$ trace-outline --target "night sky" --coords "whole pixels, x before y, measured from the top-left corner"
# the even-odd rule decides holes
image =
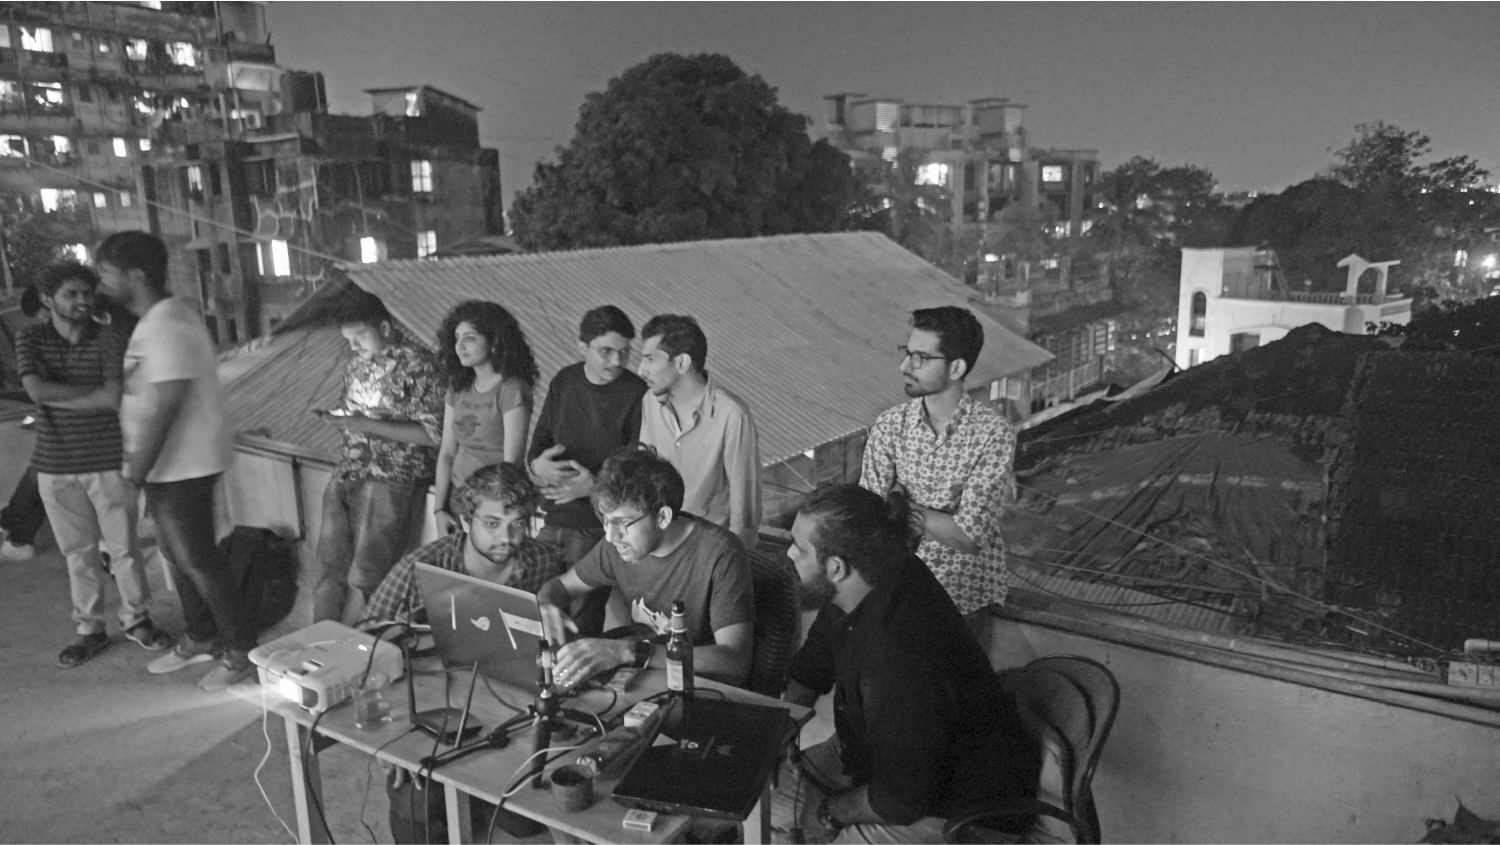
[[[1095,3],[373,3],[275,2],[267,8],[280,64],[324,72],[333,111],[369,113],[364,88],[428,83],[481,106],[481,142],[500,149],[506,202],[529,182],[534,163],[571,138],[581,100],[626,68],[658,52],[721,52],[779,89],[782,104],[822,122],[824,94],[847,91],[939,104],[1000,95],[1029,105],[1025,120],[1033,145],[1097,149],[1106,168],[1141,153],[1168,165],[1190,163],[1210,168],[1224,190],[1278,190],[1312,176],[1354,133],[1355,123],[1382,120],[1431,135],[1438,155],[1469,154],[1500,175],[1500,109],[1494,93],[1500,78],[1500,3],[1171,4]]]

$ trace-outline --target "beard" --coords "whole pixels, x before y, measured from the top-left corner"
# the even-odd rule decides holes
[[[485,548],[479,547],[475,541],[473,533],[469,533],[469,543],[473,550],[486,560],[497,565],[502,565],[506,563],[514,550],[515,544],[511,543],[493,544]]]
[[[799,609],[804,610],[819,610],[832,599],[836,591],[834,585],[826,576],[819,572],[811,583],[799,579],[797,591],[797,598]]]
[[[933,384],[917,379],[904,380],[903,387],[906,396],[910,398],[919,398],[939,392],[946,387],[946,383],[942,384]]]

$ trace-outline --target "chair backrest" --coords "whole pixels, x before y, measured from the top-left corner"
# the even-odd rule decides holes
[[[744,688],[767,696],[779,697],[785,688],[790,664],[795,651],[799,622],[796,593],[797,576],[788,557],[769,551],[751,550],[746,554],[751,564],[756,615],[752,648],[752,665]]]
[[[1078,656],[1056,656],[1039,659],[1052,670],[1065,675],[1084,692],[1088,702],[1093,725],[1092,738],[1075,771],[1073,789],[1080,799],[1079,818],[1091,832],[1096,842],[1100,837],[1099,823],[1092,795],[1091,784],[1103,746],[1111,729],[1119,706],[1120,692],[1118,683],[1110,670],[1094,660]]]
[[[1107,668],[1087,658],[1071,656],[1044,657],[1001,676],[1001,685],[1014,696],[1030,725],[1042,741],[1044,760],[1042,789],[1037,797],[1049,803],[1057,803],[1048,793],[1066,784],[1060,807],[1078,819],[1084,828],[1083,841],[1099,843],[1101,835],[1091,790],[1092,777],[1117,709],[1120,689]],[[1062,783],[1056,783],[1057,775],[1049,775],[1048,761],[1063,769],[1060,775]],[[1064,743],[1067,749],[1049,750],[1049,744]]]

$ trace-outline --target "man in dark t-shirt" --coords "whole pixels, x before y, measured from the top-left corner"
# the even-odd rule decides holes
[[[47,269],[36,285],[50,318],[25,326],[17,341],[18,372],[23,386],[37,407],[37,440],[32,462],[41,496],[59,548],[67,562],[77,640],[62,650],[56,662],[65,669],[79,666],[111,643],[105,629],[101,538],[112,561],[109,572],[120,594],[119,620],[128,638],[155,652],[171,647],[174,639],[154,625],[149,616],[150,592],[136,538],[137,490],[121,473],[124,453],[119,415],[123,381],[126,337],[116,328],[93,319],[99,277],[93,270],[78,264],[58,264]]]
[[[945,821],[981,801],[1035,796],[1040,772],[1040,748],[1023,724],[1013,699],[1002,691],[986,657],[948,594],[928,567],[911,552],[910,506],[902,493],[893,493],[890,501],[855,484],[820,487],[803,503],[794,523],[789,554],[799,574],[804,606],[821,609],[791,667],[786,699],[809,706],[821,695],[833,690],[835,736],[784,765],[771,805],[772,827],[784,837],[798,831],[802,842],[942,842]]]
[[[581,320],[578,343],[583,360],[560,370],[552,380],[536,422],[528,454],[528,470],[545,497],[545,524],[537,539],[557,547],[566,565],[574,565],[603,538],[604,530],[588,499],[597,473],[607,457],[639,439],[642,399],[647,389],[643,380],[629,369],[630,346],[636,331],[627,316],[614,305],[604,305],[587,312]]]
[[[627,664],[641,668],[665,666],[664,644],[674,600],[684,603],[696,674],[735,685],[743,681],[750,667],[754,606],[751,568],[740,541],[727,530],[682,512],[683,482],[675,467],[648,447],[636,445],[606,460],[590,495],[605,528],[605,538],[569,571],[543,585],[537,594],[547,640],[560,644],[554,671],[558,683],[566,688],[596,673]],[[635,631],[621,639],[586,638],[565,642],[578,628],[565,610],[572,599],[600,586],[617,589],[629,607]]]

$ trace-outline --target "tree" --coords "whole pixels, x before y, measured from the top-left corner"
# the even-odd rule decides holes
[[[1472,249],[1486,238],[1485,229],[1500,225],[1500,202],[1483,184],[1490,174],[1465,154],[1431,161],[1431,140],[1423,133],[1380,122],[1357,125],[1355,138],[1344,147],[1332,150],[1335,159],[1317,178],[1295,185],[1279,194],[1259,198],[1244,209],[1233,224],[1227,242],[1242,245],[1267,245],[1275,249],[1291,283],[1311,280],[1315,290],[1342,290],[1346,275],[1336,262],[1353,251],[1371,260],[1399,260],[1390,275],[1392,289],[1411,291],[1430,286],[1441,297],[1474,296],[1475,273],[1454,262],[1458,252]]]
[[[46,219],[32,212],[24,198],[11,194],[0,194],[0,242],[3,242],[4,256],[12,283],[19,289],[31,284],[45,268],[63,258],[62,242],[52,231]]]
[[[777,104],[776,91],[758,76],[747,75],[726,56],[659,54],[613,78],[603,93],[590,93],[581,108],[575,136],[566,148],[558,148],[556,162],[538,162],[532,187],[515,199],[511,213],[516,238],[528,250],[552,250],[847,229],[863,197],[847,156],[823,141],[809,142],[805,118]]]

